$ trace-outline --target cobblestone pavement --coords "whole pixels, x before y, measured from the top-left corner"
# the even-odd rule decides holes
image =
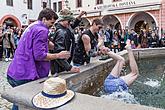
[[[10,63],[11,62],[8,62],[0,61],[0,96],[2,92],[6,90],[11,88],[11,87],[8,83],[6,79],[6,73],[8,66]],[[0,110],[10,110],[10,109],[12,105],[11,103],[1,97],[0,98]]]

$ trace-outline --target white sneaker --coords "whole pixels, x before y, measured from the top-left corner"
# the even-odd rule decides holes
[[[10,60],[7,58],[5,58],[5,61],[8,62]]]

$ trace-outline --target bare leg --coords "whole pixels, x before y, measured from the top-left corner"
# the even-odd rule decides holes
[[[136,80],[139,74],[138,67],[136,62],[131,48],[130,45],[127,44],[126,46],[127,52],[128,50],[129,63],[131,70],[131,71],[128,75],[120,77],[127,83],[128,87],[129,86]]]
[[[115,60],[117,60],[117,62],[113,69],[112,68],[111,75],[112,75],[116,77],[119,77],[122,69],[123,65],[125,65],[125,61],[123,57],[111,51],[107,53],[107,54]]]

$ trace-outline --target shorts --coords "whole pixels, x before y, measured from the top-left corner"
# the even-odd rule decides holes
[[[124,80],[118,77],[114,77],[113,75],[109,74],[107,78],[105,79],[104,84],[104,89],[106,93],[111,94],[114,92],[128,91],[128,86],[124,81]]]

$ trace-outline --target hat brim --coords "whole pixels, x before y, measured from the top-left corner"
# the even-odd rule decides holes
[[[70,101],[74,98],[75,94],[73,91],[69,90],[67,90],[67,94],[61,97],[57,98],[49,98],[42,95],[41,92],[34,96],[32,100],[32,104],[36,107],[40,109],[51,109],[59,107],[64,105]]]
[[[71,20],[75,20],[76,19],[72,16],[69,16],[65,17],[59,17],[58,20],[59,21]]]

